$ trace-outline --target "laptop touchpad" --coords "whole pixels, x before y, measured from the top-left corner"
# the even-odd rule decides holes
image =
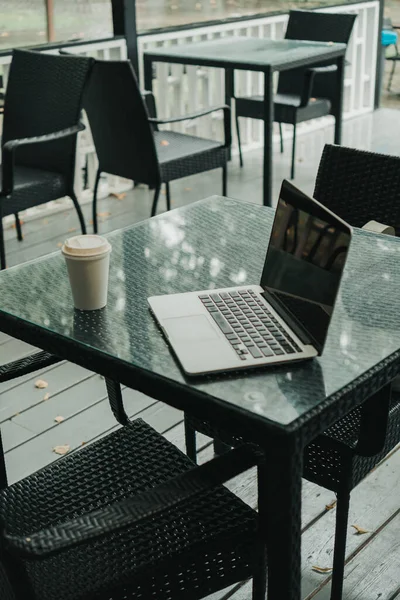
[[[215,339],[219,337],[218,334],[208,320],[206,316],[202,315],[176,318],[170,318],[163,320],[163,325],[169,337],[178,341],[188,342],[193,341],[205,341]]]

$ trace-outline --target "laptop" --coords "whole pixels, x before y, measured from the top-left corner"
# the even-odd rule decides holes
[[[195,375],[289,363],[312,358],[322,354],[350,244],[352,233],[351,227],[329,210],[285,180],[282,185],[268,247],[260,284],[149,297],[148,301],[150,309],[166,337],[186,374]]]

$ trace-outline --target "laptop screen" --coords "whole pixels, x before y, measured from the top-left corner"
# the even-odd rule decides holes
[[[327,209],[284,180],[277,207],[261,281],[267,299],[281,312],[290,326],[292,320],[310,339],[320,353],[324,345],[351,239],[351,228]]]

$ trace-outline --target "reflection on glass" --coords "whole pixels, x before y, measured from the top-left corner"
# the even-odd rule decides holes
[[[333,215],[328,216],[304,196],[293,188],[286,196],[279,199],[261,284],[302,326],[311,336],[320,348],[324,343],[346,259],[351,239],[350,229]]]

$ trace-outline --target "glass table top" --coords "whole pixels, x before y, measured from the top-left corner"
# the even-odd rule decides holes
[[[272,209],[216,196],[142,222],[106,236],[112,245],[108,306],[101,311],[83,312],[74,310],[64,258],[58,253],[0,272],[0,324],[8,314],[18,318],[22,327],[25,321],[59,336],[60,357],[63,340],[70,338],[97,351],[158,375],[213,397],[283,426],[290,424],[400,348],[399,296],[400,292],[400,239],[355,230],[348,260],[323,356],[294,366],[271,367],[191,379],[183,374],[148,310],[147,297],[154,295],[259,283],[274,213]]]
[[[273,40],[235,36],[195,43],[185,44],[164,48],[147,50],[145,54],[158,61],[163,57],[179,62],[179,58],[184,63],[189,61],[195,64],[211,64],[237,65],[242,64],[248,68],[253,68],[257,70],[262,66],[269,65],[276,69],[294,62],[302,62],[314,59],[328,59],[344,53],[346,49],[346,44],[291,40]]]

